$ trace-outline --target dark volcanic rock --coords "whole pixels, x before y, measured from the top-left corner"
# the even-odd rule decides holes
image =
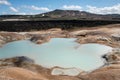
[[[39,65],[35,64],[34,60],[33,60],[29,58],[24,56],[19,56],[21,57],[17,57],[2,59],[0,59],[0,68],[9,67],[17,67],[26,69],[32,71],[45,74],[47,75],[49,72],[50,74],[49,69],[43,67]]]
[[[15,57],[16,59],[17,60],[13,63],[17,66],[19,66],[23,63],[34,63],[34,60],[31,59],[27,57],[23,56],[19,57]]]
[[[17,66],[17,67],[21,66],[26,63],[33,64],[34,62],[35,61],[27,57],[23,56],[20,57],[15,57],[11,58],[3,59],[0,60],[0,67],[3,66]]]
[[[29,40],[38,44],[41,44],[49,41],[50,40],[50,36],[48,35],[33,35],[33,37]]]

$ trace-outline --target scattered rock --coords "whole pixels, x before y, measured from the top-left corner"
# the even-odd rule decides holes
[[[35,61],[27,57],[22,56],[20,57],[16,57],[12,58],[2,59],[0,61],[0,67],[3,66],[14,66],[18,67],[28,63],[31,64],[35,63],[33,62]]]
[[[120,61],[120,49],[119,48],[115,49],[117,48],[113,49],[114,50],[110,53],[104,56],[106,59],[108,63],[115,63]]]
[[[50,40],[50,36],[48,35],[35,35],[29,40],[36,43],[37,44],[41,44],[49,41]]]
[[[114,41],[120,41],[120,33],[114,33],[116,34],[112,34],[112,39],[113,37]]]

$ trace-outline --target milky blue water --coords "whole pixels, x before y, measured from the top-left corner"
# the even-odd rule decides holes
[[[67,68],[72,68],[74,67],[87,71],[93,70],[103,65],[104,65],[104,59],[101,58],[101,56],[105,54],[109,51],[111,51],[112,48],[104,45],[96,44],[83,44],[81,45],[75,42],[75,38],[53,38],[47,43],[46,43],[39,45],[33,43],[27,40],[17,41],[9,43],[5,45],[1,48],[0,49],[0,58],[7,58],[19,56],[26,56],[35,60],[36,63],[42,65],[44,67],[50,68],[56,66]]]

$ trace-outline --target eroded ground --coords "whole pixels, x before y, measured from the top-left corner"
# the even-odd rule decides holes
[[[35,43],[40,44],[47,42],[52,38],[77,38],[76,42],[83,44],[84,43],[98,43],[110,46],[114,48],[114,50],[108,54],[103,56],[106,60],[106,65],[94,71],[89,73],[87,72],[83,72],[81,73],[77,76],[57,75],[59,76],[51,75],[51,69],[49,69],[42,67],[39,65],[35,64],[33,60],[28,59],[25,57],[18,57],[6,59],[1,59],[0,62],[0,80],[120,80],[120,41],[120,24],[114,24],[116,25],[111,25],[95,27],[91,28],[82,28],[74,30],[64,31],[66,30],[56,29],[52,29],[40,31],[28,32],[0,32],[0,43],[1,47],[6,43],[14,41],[27,39]]]

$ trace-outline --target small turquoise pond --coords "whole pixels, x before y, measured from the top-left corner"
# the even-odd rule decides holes
[[[112,48],[108,46],[97,44],[82,44],[82,45],[75,42],[76,39],[74,38],[53,38],[47,43],[46,43],[39,45],[33,43],[28,40],[17,41],[9,43],[5,45],[1,48],[0,49],[0,58],[7,58],[19,56],[26,56],[33,59],[38,64],[42,65],[44,67],[50,68],[56,66],[62,67],[65,68],[73,68],[73,67],[81,69],[85,71],[90,71],[100,67],[100,66],[104,65],[104,59],[101,58],[101,56],[107,53],[112,50]]]

